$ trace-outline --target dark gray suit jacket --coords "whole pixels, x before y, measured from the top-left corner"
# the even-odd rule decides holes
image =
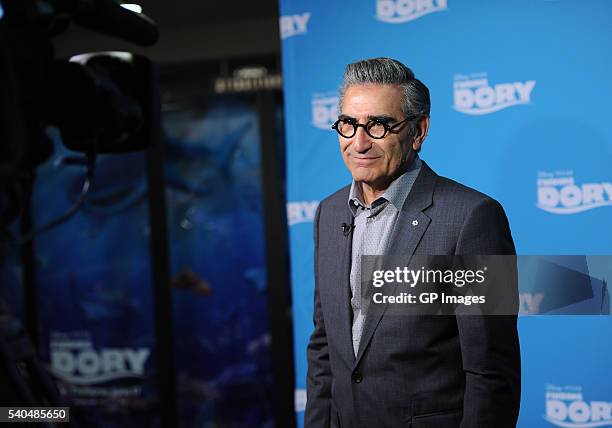
[[[305,414],[305,428],[339,427],[490,428],[515,427],[520,399],[520,355],[515,316],[384,316],[384,311],[367,316],[356,358],[352,350],[349,272],[351,261],[351,236],[345,237],[340,225],[353,222],[347,203],[350,187],[345,187],[321,202],[314,223],[315,267],[314,331],[308,345],[307,404]],[[413,255],[473,255],[514,254],[515,250],[507,219],[500,204],[486,195],[436,174],[424,163],[393,230],[390,254]],[[418,226],[411,225],[416,218]]]

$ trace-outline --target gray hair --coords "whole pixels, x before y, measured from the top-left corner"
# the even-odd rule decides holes
[[[403,96],[401,108],[402,112],[408,116],[416,116],[417,121],[425,117],[428,117],[430,112],[430,98],[428,88],[420,81],[416,79],[412,70],[400,62],[394,59],[382,57],[362,60],[354,63],[348,64],[345,70],[342,84],[339,93],[339,110],[341,111],[346,90],[353,85],[365,85],[369,84],[392,85],[398,85],[403,92]]]

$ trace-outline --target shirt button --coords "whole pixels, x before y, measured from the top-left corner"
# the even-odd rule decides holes
[[[362,379],[363,379],[361,374],[359,373],[355,373],[353,374],[352,375],[352,381],[355,383],[361,383]]]

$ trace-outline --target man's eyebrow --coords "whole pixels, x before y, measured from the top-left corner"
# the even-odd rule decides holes
[[[389,115],[383,115],[385,114],[381,115],[370,115],[368,116],[368,120],[372,120],[382,122],[393,122],[398,120],[394,117]]]
[[[390,115],[383,114],[381,115],[368,115],[367,117],[368,121],[371,120],[382,122],[394,122],[398,120],[395,117]],[[338,115],[338,119],[345,120],[357,121],[357,119],[351,116],[344,114]]]

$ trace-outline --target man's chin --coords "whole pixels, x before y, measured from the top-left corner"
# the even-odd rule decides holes
[[[357,182],[366,183],[364,184],[370,185],[374,183],[376,183],[377,179],[378,178],[370,174],[365,174],[353,173],[352,176],[353,180]]]

